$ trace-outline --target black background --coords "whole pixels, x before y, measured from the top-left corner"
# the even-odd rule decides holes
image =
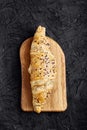
[[[0,0],[0,130],[87,130],[87,83],[86,85],[87,79],[87,64],[86,60],[87,56],[87,14],[87,0]],[[53,113],[45,113],[37,114],[33,112],[31,113],[23,112],[20,107],[21,85],[21,69],[19,55],[19,51],[21,43],[27,38],[33,35],[35,30],[38,25],[42,25],[46,27],[47,31],[47,35],[48,35],[58,42],[64,51],[66,58],[66,64],[67,84],[67,88],[68,108],[65,112]]]

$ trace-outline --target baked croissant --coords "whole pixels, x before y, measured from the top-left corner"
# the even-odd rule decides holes
[[[36,31],[34,35],[33,40],[31,45],[30,56],[31,60],[30,65],[28,71],[30,74],[30,79],[32,94],[33,102],[32,100],[34,110],[35,112],[40,113],[43,107],[46,102],[46,100],[48,96],[48,94],[52,92],[52,89],[54,85],[56,72],[56,63],[54,55],[52,54],[50,49],[50,45],[46,36],[45,35],[45,28],[40,26],[39,26]]]

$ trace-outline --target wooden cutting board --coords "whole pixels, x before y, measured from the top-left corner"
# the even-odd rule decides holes
[[[65,61],[65,57],[63,52],[61,48],[58,44],[58,43],[51,39],[52,38],[47,37],[51,46],[51,50],[54,55],[55,55],[57,64],[57,73],[55,82],[54,87],[54,88],[51,95],[48,98],[45,105],[44,106],[43,110],[41,111],[46,111],[50,112],[54,111],[55,112],[62,111],[66,110],[67,106],[66,89],[66,78]],[[29,38],[23,42],[20,49],[20,55],[21,67],[22,79],[21,96],[21,107],[23,111],[33,111],[32,100],[31,88],[30,83],[30,76],[28,72],[28,68],[30,63],[30,51],[31,43],[33,38]]]

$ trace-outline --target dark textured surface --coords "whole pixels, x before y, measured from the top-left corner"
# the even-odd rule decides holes
[[[86,70],[87,72],[87,59],[86,61],[87,53],[87,11],[86,7],[87,3],[87,0],[29,0],[0,0],[0,130],[87,130],[87,75]],[[33,35],[36,28],[40,24],[47,28],[47,34],[58,42],[59,42],[65,53],[66,59],[67,84],[68,109],[62,113],[42,113],[39,115],[35,113],[26,113],[22,111],[20,107],[21,85],[21,72],[19,56],[19,49],[22,42],[27,38]]]

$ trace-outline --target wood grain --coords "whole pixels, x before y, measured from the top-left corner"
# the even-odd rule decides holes
[[[66,110],[67,106],[66,88],[66,78],[65,61],[65,57],[63,52],[61,48],[58,44],[58,43],[51,39],[52,38],[47,37],[51,46],[51,50],[54,55],[55,55],[57,64],[57,73],[55,82],[54,87],[54,88],[51,95],[50,94],[47,100],[45,105],[44,106],[42,111],[48,111],[52,112],[53,111],[55,112],[62,111]],[[33,111],[32,100],[31,88],[30,83],[30,76],[28,72],[28,68],[30,63],[30,49],[31,43],[33,38],[29,38],[23,42],[20,49],[20,56],[21,66],[22,80],[21,97],[21,107],[23,111]]]

